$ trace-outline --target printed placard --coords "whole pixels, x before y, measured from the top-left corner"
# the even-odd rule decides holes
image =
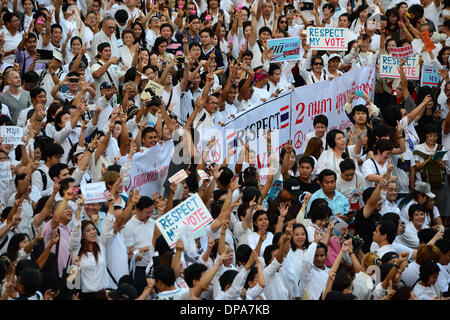
[[[193,227],[194,235],[194,240],[204,234],[204,230],[213,220],[213,218],[198,194],[196,193],[174,208],[161,217],[156,220],[156,223],[160,231],[170,248],[175,246],[178,234],[177,234],[183,225],[190,225]]]
[[[311,27],[307,27],[307,42],[312,50],[326,50],[343,51],[347,51],[348,39],[348,28],[333,28]]]
[[[197,171],[199,175],[201,180],[208,179],[209,179],[209,175],[203,170],[199,169]]]
[[[184,169],[183,169],[179,171],[178,172],[168,179],[170,183],[174,183],[176,184],[186,179],[188,176]]]
[[[405,59],[414,56],[414,52],[411,44],[409,46],[394,48],[390,48],[389,50],[393,58],[401,59]]]
[[[12,180],[11,164],[10,161],[6,161],[4,162],[0,162],[0,181],[5,181]]]
[[[379,76],[389,78],[400,78],[399,68],[400,66],[400,60],[396,59],[389,55],[381,55],[379,63]],[[406,77],[409,80],[420,80],[420,71],[419,58],[416,56],[406,59],[406,63],[402,66]]]
[[[23,133],[23,128],[22,128],[18,126],[0,126],[0,135],[2,139],[2,144],[22,145],[25,143],[22,141]]]
[[[440,77],[435,67],[430,65],[423,65],[421,76],[421,81],[420,86],[426,86],[435,87],[439,86],[440,81]]]
[[[85,200],[84,202],[85,204],[103,202],[107,201],[107,199],[106,186],[104,181],[100,182],[82,184],[80,185],[82,194]]]
[[[150,88],[153,90],[156,95],[156,96],[161,97],[163,88],[163,86],[156,82],[151,80],[149,80],[145,88],[145,89]]]
[[[268,49],[273,48],[274,55],[271,60],[271,62],[289,61],[294,60],[298,60],[301,58],[302,52],[301,40],[300,37],[292,37],[288,38],[284,38],[268,39]]]

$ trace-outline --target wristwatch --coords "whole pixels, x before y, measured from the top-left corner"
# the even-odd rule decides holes
[[[55,76],[56,74],[56,72],[52,72],[51,75],[51,76]]]

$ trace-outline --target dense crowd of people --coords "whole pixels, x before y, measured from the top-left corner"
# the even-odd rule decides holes
[[[22,145],[0,141],[0,163],[8,162],[12,178],[0,180],[0,300],[386,300],[448,300],[450,277],[450,197],[450,162],[446,151],[450,149],[450,2],[446,0],[305,0],[2,0],[0,18],[0,125],[23,128]],[[307,133],[304,151],[298,155],[290,142],[284,145],[278,155],[271,148],[271,134],[259,136],[267,142],[271,168],[262,184],[252,149],[245,145],[232,166],[228,155],[222,163],[213,163],[207,159],[213,143],[202,149],[195,147],[194,136],[203,129],[224,125],[238,114],[301,87],[340,78],[348,71],[375,64],[376,76],[373,93],[364,93],[364,104],[356,104],[356,91],[349,94],[344,110],[352,124],[343,131],[329,127],[330,116],[325,113],[314,116],[314,131]],[[159,192],[144,195],[136,188],[126,188],[136,155],[152,152],[156,158],[160,146],[181,146],[184,164],[169,163],[168,174],[158,181]],[[189,229],[170,247],[155,221],[196,193],[214,219],[196,238]],[[390,55],[393,48],[411,46],[421,65],[433,65],[440,75],[439,86],[421,86],[420,80],[410,80],[404,72],[405,58],[398,61],[400,78],[379,77],[379,56]],[[348,28],[348,51],[314,51],[307,42],[307,27]],[[273,49],[268,47],[268,39],[301,37],[301,59],[272,63]],[[108,200],[86,203],[80,188],[94,182],[105,182]],[[183,168],[189,177],[175,184],[166,180]]]

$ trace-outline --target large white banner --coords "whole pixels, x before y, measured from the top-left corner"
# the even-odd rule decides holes
[[[158,144],[151,148],[147,149],[142,153],[138,153],[133,156],[129,180],[124,182],[125,190],[128,193],[133,188],[140,191],[141,196],[145,196],[152,197],[153,193],[158,192],[161,196],[163,192],[163,185],[167,177],[169,165],[174,151],[174,145],[172,140],[160,144]]]
[[[302,153],[306,147],[305,138],[308,132],[314,131],[313,122],[314,117],[320,114],[326,114],[329,123],[327,131],[337,128],[342,130],[351,125],[351,123],[345,112],[344,107],[351,92],[355,90],[360,90],[369,95],[373,101],[375,85],[375,66],[365,66],[348,72],[341,76],[330,81],[323,81],[310,85],[296,88],[292,94],[291,123],[290,122],[292,144],[297,154]],[[352,105],[367,103],[361,98],[355,98]]]

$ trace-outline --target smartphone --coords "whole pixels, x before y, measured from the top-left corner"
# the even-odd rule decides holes
[[[364,97],[364,91],[359,90],[355,90],[355,96]]]
[[[301,11],[312,10],[314,9],[314,3],[312,2],[303,2],[303,8],[302,6]]]

